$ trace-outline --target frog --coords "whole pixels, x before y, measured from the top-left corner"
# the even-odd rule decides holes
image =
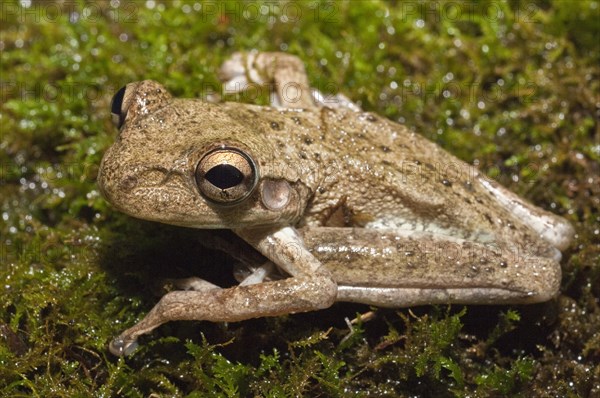
[[[161,83],[149,79],[128,84],[114,95],[110,111],[119,135],[105,152],[98,173],[98,183],[103,196],[114,208],[135,218],[202,230],[229,229],[246,244],[246,250],[255,250],[259,256],[247,256],[236,285],[223,288],[201,278],[189,278],[164,295],[144,318],[111,341],[108,349],[117,356],[129,355],[138,347],[138,338],[167,322],[186,320],[232,322],[326,309],[338,302],[363,303],[371,306],[396,308],[441,304],[527,304],[547,301],[559,295],[562,253],[570,244],[575,230],[567,220],[527,201],[406,126],[360,108],[342,94],[324,94],[311,87],[301,58],[285,52],[237,52],[224,62],[218,74],[227,93],[241,95],[251,88],[266,89],[270,105],[174,97]]]

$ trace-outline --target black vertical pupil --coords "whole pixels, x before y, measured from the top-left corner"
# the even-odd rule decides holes
[[[126,115],[122,112],[122,108],[124,96],[126,90],[126,86],[123,86],[113,97],[111,104],[111,113],[118,116],[118,122],[114,121],[117,123],[117,128],[121,128],[123,124]]]
[[[212,184],[217,187],[221,189],[225,189],[233,187],[239,184],[243,181],[244,177],[240,170],[233,166],[228,164],[221,164],[223,165],[218,165],[212,168],[205,174],[205,178]]]
[[[121,109],[125,91],[127,86],[123,86],[113,97],[111,104],[111,113],[118,115],[122,114],[121,113]]]

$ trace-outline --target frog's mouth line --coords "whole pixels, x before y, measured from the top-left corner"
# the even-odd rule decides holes
[[[381,307],[398,308],[399,304],[403,307],[408,307],[422,305],[445,304],[471,304],[475,303],[484,305],[513,304],[529,304],[548,301],[557,295],[558,290],[538,293],[532,291],[512,290],[499,288],[487,287],[441,288],[358,287],[352,286],[338,286],[337,301],[361,303]]]

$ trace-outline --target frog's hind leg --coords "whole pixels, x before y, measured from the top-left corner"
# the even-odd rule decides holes
[[[498,243],[482,243],[429,232],[395,229],[342,228],[330,227],[307,227],[300,230],[306,246],[324,265],[331,273],[338,286],[337,301],[348,301],[387,307],[403,307],[419,305],[451,303],[472,304],[523,304],[547,301],[558,294],[561,278],[561,269],[558,261],[551,250],[532,253],[524,252],[517,247],[502,246]]]

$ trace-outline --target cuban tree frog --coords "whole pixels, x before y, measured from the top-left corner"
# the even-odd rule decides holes
[[[568,221],[530,204],[408,128],[377,115],[362,111],[343,96],[327,97],[310,88],[302,62],[288,53],[237,53],[222,66],[221,76],[228,91],[243,91],[250,83],[272,87],[272,107],[230,102],[213,104],[197,99],[175,99],[161,84],[149,80],[128,84],[115,95],[112,106],[113,117],[120,134],[105,154],[97,178],[104,197],[116,208],[134,217],[180,226],[205,229],[228,228],[271,261],[256,267],[236,287],[222,288],[198,279],[188,289],[168,292],[143,320],[125,331],[109,345],[113,354],[126,355],[135,348],[137,337],[170,320],[230,321],[323,309],[340,300],[389,307],[444,303],[485,304],[532,303],[548,300],[558,293],[561,275],[559,261],[574,232]],[[276,269],[287,277],[270,277]]]

